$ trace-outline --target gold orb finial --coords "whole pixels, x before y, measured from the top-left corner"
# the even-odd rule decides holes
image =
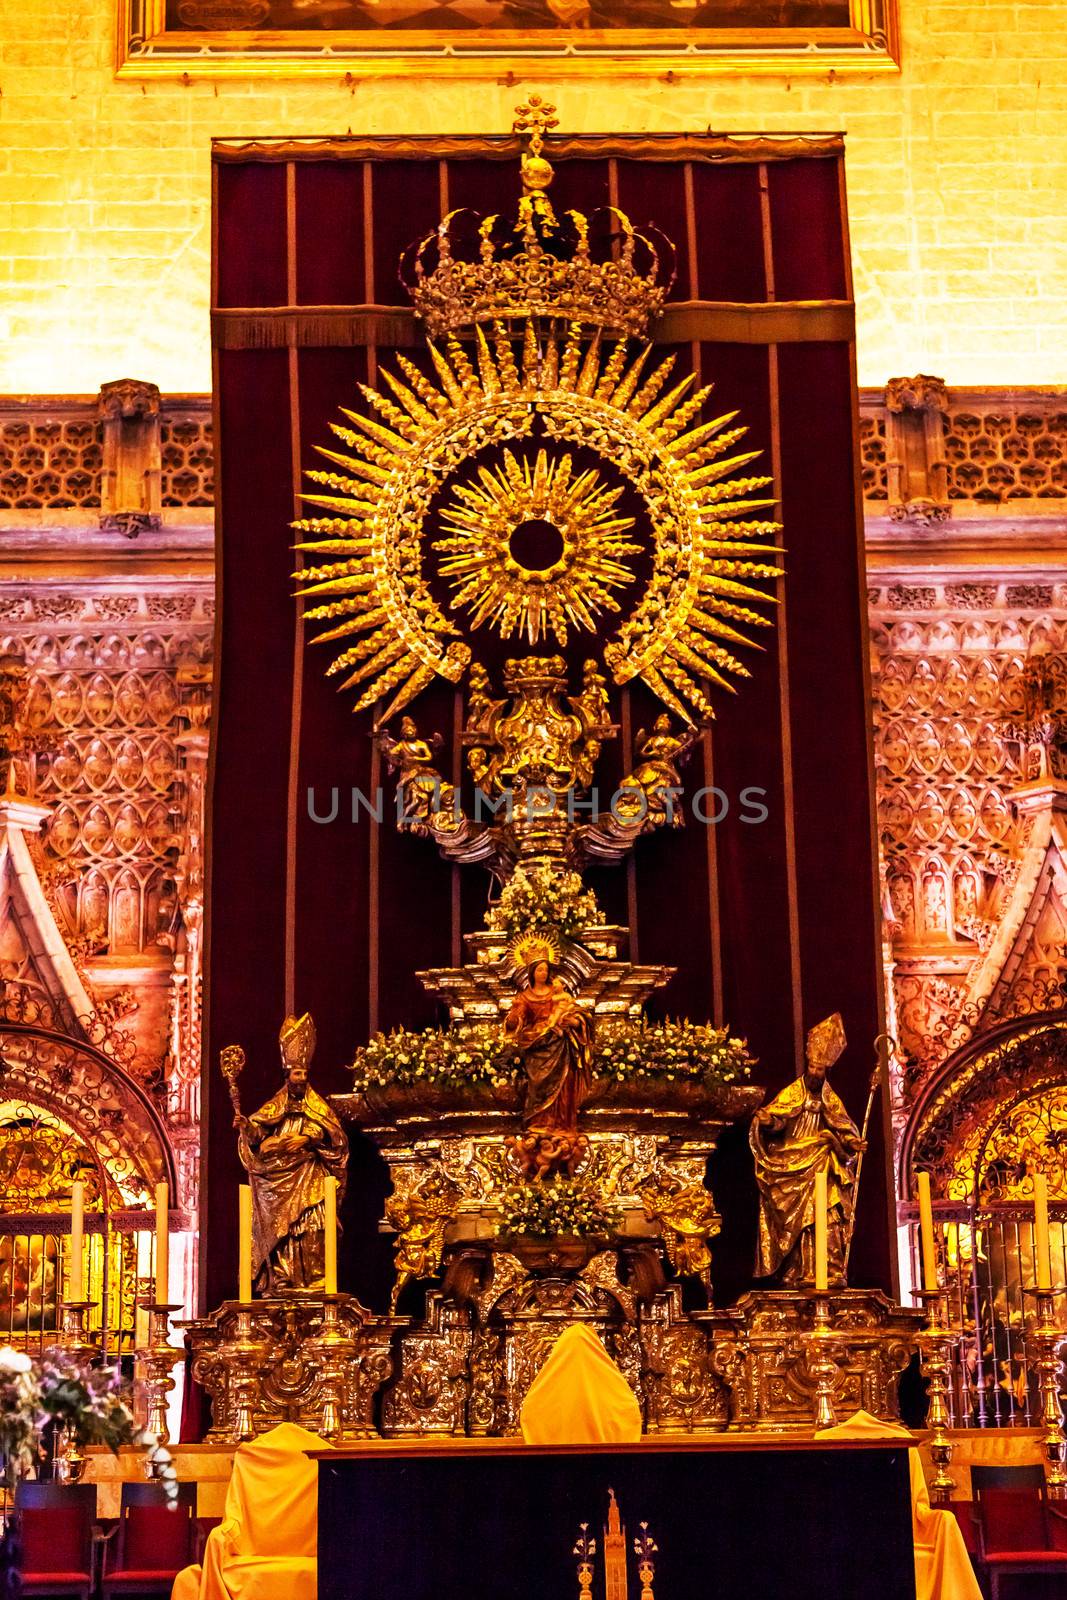
[[[529,139],[528,149],[522,153],[521,172],[524,195],[541,194],[552,184],[555,170],[542,153],[546,134],[558,125],[555,106],[532,94],[526,103],[516,108],[512,131],[521,138]]]

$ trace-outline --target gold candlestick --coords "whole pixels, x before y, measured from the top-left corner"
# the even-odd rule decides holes
[[[946,1505],[950,1500],[956,1484],[949,1471],[953,1448],[949,1430],[948,1392],[950,1363],[953,1334],[948,1325],[948,1304],[946,1291],[939,1288],[913,1290],[914,1296],[921,1301],[926,1315],[926,1326],[918,1337],[923,1374],[927,1377],[929,1399],[927,1425],[930,1432],[930,1452],[936,1475],[930,1487],[931,1503],[936,1506]]]
[[[1036,1324],[1031,1328],[1029,1336],[1038,1351],[1036,1364],[1039,1377],[1039,1389],[1042,1405],[1043,1441],[1046,1458],[1046,1481],[1049,1498],[1059,1500],[1067,1499],[1067,1443],[1060,1395],[1064,1374],[1063,1351],[1067,1336],[1056,1319],[1055,1297],[1067,1293],[1065,1287],[1031,1287],[1023,1291],[1036,1298]]]
[[[97,1303],[88,1299],[71,1299],[60,1302],[61,1320],[59,1344],[66,1351],[80,1361],[86,1361],[95,1351],[95,1346],[87,1336],[86,1321],[88,1312]]]
[[[832,1427],[836,1421],[833,1398],[839,1377],[839,1363],[834,1351],[835,1336],[830,1324],[829,1296],[825,1293],[817,1293],[813,1296],[814,1308],[813,1327],[804,1337],[807,1370],[814,1386],[816,1429]]]
[[[183,1351],[168,1342],[170,1316],[181,1307],[180,1303],[162,1303],[151,1298],[138,1303],[148,1313],[149,1327],[146,1344],[134,1353],[141,1366],[147,1409],[147,1426],[162,1446],[170,1442],[167,1418],[168,1397],[175,1387],[172,1369],[183,1357]]]
[[[356,1341],[341,1326],[339,1316],[342,1296],[328,1294],[323,1297],[323,1318],[320,1330],[309,1346],[321,1369],[320,1387],[322,1406],[319,1432],[326,1438],[338,1438],[344,1431],[346,1410],[352,1409],[348,1403],[355,1378]],[[358,1426],[354,1431],[358,1434],[368,1431]]]
[[[255,1414],[262,1366],[268,1354],[268,1347],[253,1327],[253,1306],[236,1303],[231,1334],[219,1347],[219,1358],[227,1371],[227,1388],[230,1399],[231,1423],[231,1437],[237,1443],[255,1436]]]

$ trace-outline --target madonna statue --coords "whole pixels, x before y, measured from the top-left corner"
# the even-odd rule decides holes
[[[525,1082],[522,1107],[522,1135],[512,1145],[527,1177],[541,1179],[561,1171],[573,1173],[587,1142],[577,1129],[578,1110],[590,1092],[593,1039],[593,1021],[552,969],[549,960],[540,957],[526,968],[527,984],[517,992],[505,1022],[505,1036],[521,1055]]]

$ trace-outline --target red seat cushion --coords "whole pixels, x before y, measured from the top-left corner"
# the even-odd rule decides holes
[[[1059,1552],[1041,1549],[1032,1551],[987,1552],[988,1563],[1000,1566],[1030,1564],[1047,1566],[1051,1569],[1062,1568],[1067,1570],[1067,1552]]]
[[[147,1583],[163,1583],[172,1584],[177,1574],[178,1568],[154,1569],[134,1569],[130,1568],[108,1574],[105,1581],[109,1586],[123,1584],[133,1585]]]
[[[19,1575],[23,1588],[36,1584],[65,1585],[72,1587],[80,1587],[90,1583],[90,1575],[87,1571],[51,1569],[45,1571],[36,1571],[22,1570]]]

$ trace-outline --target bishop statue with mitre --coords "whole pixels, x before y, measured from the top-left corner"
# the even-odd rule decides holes
[[[240,1158],[249,1175],[252,1192],[254,1289],[260,1295],[324,1288],[325,1185],[328,1175],[338,1179],[338,1204],[343,1196],[349,1150],[346,1135],[332,1107],[308,1085],[308,1072],[317,1037],[311,1016],[287,1017],[278,1036],[286,1084],[260,1109],[248,1117],[238,1116]]]
[[[760,1278],[780,1274],[780,1282],[795,1287],[811,1287],[815,1281],[815,1197],[817,1173],[827,1172],[827,1250],[829,1283],[843,1285],[858,1158],[866,1145],[838,1095],[827,1082],[827,1073],[846,1047],[842,1018],[836,1013],[813,1028],[807,1036],[805,1071],[754,1116],[749,1132],[760,1196],[756,1273]]]

